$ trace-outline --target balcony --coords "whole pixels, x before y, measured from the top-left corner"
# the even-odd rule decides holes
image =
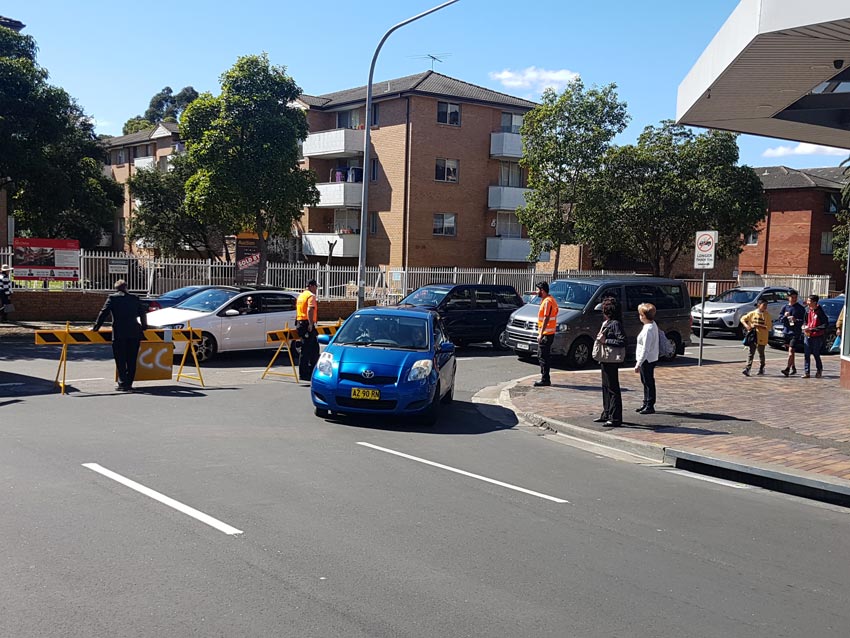
[[[525,205],[525,195],[531,189],[506,186],[490,186],[488,192],[488,207],[492,210],[501,210],[510,211],[515,210],[519,207]]]
[[[495,132],[491,133],[490,154],[493,159],[506,160],[516,160],[522,157],[522,141],[520,133],[508,132]]]
[[[333,183],[321,183],[316,185],[320,195],[320,201],[317,208],[360,208],[362,200],[362,182],[335,182]]]
[[[134,159],[133,163],[135,170],[147,169],[151,169],[155,168],[155,164],[156,158],[153,156],[147,156],[145,157],[139,157]]]
[[[303,157],[312,157],[325,159],[358,157],[362,155],[364,146],[364,137],[365,131],[361,129],[336,129],[332,130],[310,133],[303,144]]]
[[[502,237],[488,237],[486,245],[486,260],[491,261],[499,261],[520,262],[527,261],[530,250],[530,240],[524,238]],[[538,257],[537,261],[542,262],[547,261],[551,258],[549,252],[542,252]]]
[[[325,257],[329,256],[329,244],[335,242],[333,253],[334,258],[341,257],[359,257],[359,250],[360,234],[316,233],[305,233],[302,237],[302,246],[304,254],[308,256]]]

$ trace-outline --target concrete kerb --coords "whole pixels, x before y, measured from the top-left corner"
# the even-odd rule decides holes
[[[517,419],[531,425],[591,443],[608,447],[619,451],[649,459],[675,467],[698,470],[693,466],[703,466],[744,476],[755,477],[755,481],[747,481],[767,488],[810,498],[850,504],[850,482],[836,477],[828,477],[808,472],[796,471],[790,468],[766,463],[754,465],[740,458],[705,454],[691,450],[683,450],[651,443],[631,440],[613,433],[600,432],[534,413],[518,411],[510,396],[510,390],[521,382],[537,377],[537,375],[529,375],[500,385],[483,389],[472,398],[475,403],[495,403],[485,396],[498,387],[497,404],[513,412]]]

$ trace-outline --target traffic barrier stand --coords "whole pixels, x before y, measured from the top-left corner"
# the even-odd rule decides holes
[[[66,322],[65,330],[39,330],[35,332],[35,345],[61,345],[62,348],[54,384],[60,388],[62,395],[66,394],[66,381],[68,354],[68,345],[102,345],[111,344],[111,330],[96,331],[90,330],[71,330],[69,322]],[[143,343],[156,344],[170,343],[174,341],[182,341],[187,343],[177,375],[177,380],[188,379],[200,381],[201,387],[205,387],[197,356],[193,344],[201,338],[201,331],[197,329],[192,329],[191,324],[187,324],[187,329],[148,329],[144,331]],[[198,375],[193,375],[182,373],[190,351]]]
[[[270,331],[266,333],[266,342],[271,344],[278,343],[278,347],[273,356],[270,362],[261,376],[261,380],[269,376],[293,377],[297,383],[300,381],[297,369],[293,359],[291,346],[292,342],[297,342],[301,341],[296,328],[289,328],[289,324],[286,322],[284,330]],[[270,371],[281,352],[285,348],[286,348],[292,370],[292,372],[282,372]],[[317,335],[334,335],[342,323],[340,318],[335,324],[316,325]]]

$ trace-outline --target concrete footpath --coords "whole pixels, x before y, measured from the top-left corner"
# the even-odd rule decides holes
[[[642,385],[630,366],[620,369],[620,378],[624,407],[624,426],[611,429],[592,422],[603,410],[599,370],[553,372],[551,388],[534,388],[535,375],[478,393],[480,402],[497,402],[527,422],[638,455],[684,467],[707,469],[713,474],[753,478],[754,483],[784,491],[850,504],[850,392],[839,387],[838,356],[824,357],[824,378],[802,379],[802,357],[798,357],[799,375],[785,378],[776,364],[768,368],[766,376],[743,377],[740,363],[709,363],[705,366],[668,364],[656,368],[658,399],[655,415],[640,415],[634,411],[642,404]]]

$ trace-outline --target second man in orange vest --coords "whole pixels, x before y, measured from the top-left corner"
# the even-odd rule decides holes
[[[538,355],[541,371],[541,380],[534,383],[534,387],[550,386],[551,348],[557,328],[558,305],[554,298],[549,294],[549,286],[547,282],[542,281],[536,284],[537,294],[541,301],[538,316]]]
[[[301,339],[301,349],[299,363],[299,380],[310,382],[313,370],[319,358],[320,348],[317,339],[316,325],[318,320],[318,309],[316,293],[318,285],[316,280],[311,280],[307,283],[307,287],[299,296],[296,303],[296,326],[298,334]]]

